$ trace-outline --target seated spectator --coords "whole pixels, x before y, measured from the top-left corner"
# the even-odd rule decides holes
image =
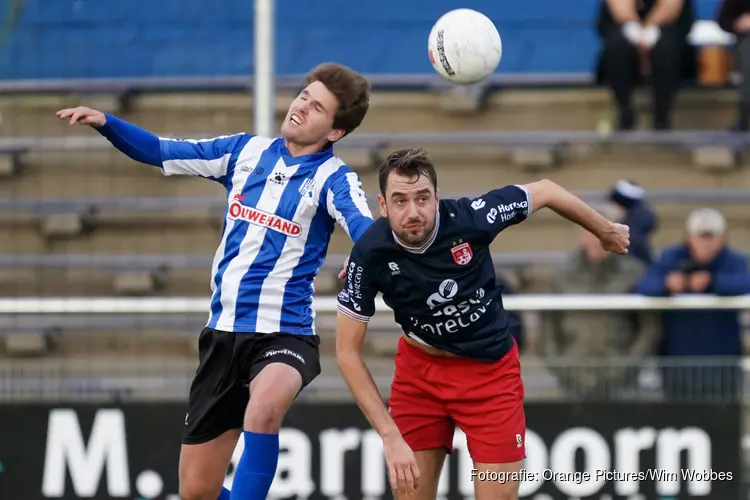
[[[742,354],[739,311],[732,310],[675,310],[663,312],[663,339],[660,351],[665,360],[662,373],[665,396],[672,398],[701,397],[729,397],[736,394],[740,381],[739,358]],[[665,296],[685,294],[711,294],[723,296],[736,296],[750,293],[750,278],[746,257],[729,248],[727,241],[727,228],[725,218],[716,209],[702,208],[691,212],[686,223],[687,241],[665,249],[660,257],[636,288],[637,293],[652,296]],[[688,366],[675,357],[703,357],[706,361]],[[719,357],[720,367],[710,357]]]
[[[749,131],[750,121],[750,0],[723,0],[720,7],[717,18],[718,25],[725,31],[736,35],[735,58],[735,65],[740,71],[742,75],[742,83],[740,87],[738,118],[735,128],[739,131]]]
[[[653,128],[658,130],[671,129],[671,114],[677,91],[684,77],[693,78],[695,74],[695,52],[686,40],[694,21],[693,0],[603,0],[599,16],[597,29],[603,43],[603,50],[597,72],[599,81],[606,81],[612,90],[618,110],[618,130],[629,130],[635,128],[637,119],[631,100],[633,90],[637,84],[650,81],[653,88]]]
[[[651,207],[644,199],[645,191],[640,185],[628,180],[617,180],[610,193],[610,199],[615,205],[620,215],[617,220],[630,227],[630,243],[629,254],[638,259],[646,265],[650,265],[652,261],[651,233],[655,230],[658,224],[658,219]]]
[[[549,366],[566,392],[579,398],[609,397],[635,385],[641,358],[654,354],[658,342],[659,330],[657,315],[647,312],[603,310],[599,311],[552,311],[542,314],[542,342],[545,358],[550,361]],[[598,238],[586,231],[582,231],[581,245],[556,272],[551,284],[551,293],[602,294],[628,294],[646,271],[646,266],[631,256],[608,253],[602,248]]]

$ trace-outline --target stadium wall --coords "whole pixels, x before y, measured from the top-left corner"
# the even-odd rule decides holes
[[[742,488],[739,443],[740,427],[739,404],[613,402],[609,403],[527,403],[526,463],[519,496],[532,500],[559,498],[603,499],[608,498],[693,498],[738,499]],[[128,403],[105,407],[83,404],[25,404],[5,406],[0,414],[0,442],[15,442],[0,454],[6,471],[0,475],[2,498],[32,500],[51,498],[74,499],[155,498],[177,500],[177,462],[184,410],[183,403]],[[270,498],[347,499],[366,498],[372,500],[389,498],[381,438],[372,430],[356,404],[300,404],[293,407],[280,434],[281,450],[277,475],[270,493]],[[454,437],[455,454],[449,458],[440,483],[439,497],[444,500],[473,499],[474,475],[464,436],[459,430]],[[232,460],[235,466],[242,452],[241,440]],[[231,488],[231,469],[224,484]]]

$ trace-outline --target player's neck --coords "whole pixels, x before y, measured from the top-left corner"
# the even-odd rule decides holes
[[[319,153],[324,150],[327,146],[327,142],[322,144],[319,143],[310,145],[303,145],[295,143],[285,139],[285,145],[289,153],[292,157],[296,157],[310,155]]]

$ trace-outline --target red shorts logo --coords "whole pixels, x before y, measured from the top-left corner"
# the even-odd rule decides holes
[[[251,207],[244,206],[235,199],[229,204],[228,215],[231,220],[243,220],[253,224],[267,228],[294,238],[299,237],[301,233],[301,226],[297,223]]]
[[[458,245],[451,248],[451,252],[454,262],[459,265],[465,265],[469,264],[473,257],[473,253],[470,245],[467,241],[467,243],[462,243]]]

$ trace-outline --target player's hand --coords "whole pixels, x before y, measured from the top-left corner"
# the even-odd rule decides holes
[[[339,272],[338,277],[339,280],[343,280],[346,276],[347,272],[347,268],[349,263],[349,257],[347,257],[344,263],[341,271]]]
[[[711,276],[709,272],[704,270],[696,271],[691,273],[688,280],[688,285],[691,292],[696,293],[704,293],[707,289],[711,281]]]
[[[416,488],[418,488],[420,475],[413,452],[400,434],[393,437],[384,438],[383,442],[384,446],[384,452],[388,469],[391,487],[395,491],[399,492],[404,495],[413,495]]]
[[[666,276],[665,281],[665,286],[670,293],[675,294],[680,294],[686,292],[686,277],[684,273],[679,271],[672,271]]]
[[[69,124],[73,125],[77,123],[94,127],[100,127],[106,124],[106,116],[103,112],[86,107],[76,107],[63,109],[57,112],[56,116],[62,120],[69,119]]]
[[[630,238],[629,227],[626,225],[618,223],[611,223],[610,227],[601,234],[599,238],[602,246],[604,249],[610,252],[620,254],[626,254],[630,245]]]

